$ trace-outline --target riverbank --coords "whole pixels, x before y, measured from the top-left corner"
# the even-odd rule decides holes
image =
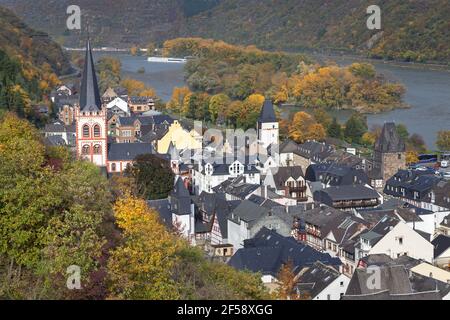
[[[380,63],[398,67],[410,68],[425,69],[437,71],[445,71],[450,73],[450,63],[440,62],[420,63],[422,62],[408,62],[396,60],[390,60],[371,58],[365,56],[346,54],[327,54],[319,53],[313,54],[301,51],[297,53],[307,54],[316,58],[322,58],[325,62],[334,58],[339,59],[348,59],[350,60],[366,62],[374,64],[380,64]]]

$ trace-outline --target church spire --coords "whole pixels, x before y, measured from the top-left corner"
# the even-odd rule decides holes
[[[267,98],[264,102],[258,121],[260,123],[270,123],[277,122],[277,120],[274,109],[272,101],[268,99]]]
[[[86,51],[85,62],[82,79],[80,93],[80,111],[86,111],[91,112],[100,111],[102,106],[94,64],[94,62],[92,54],[92,50],[89,38],[88,38],[86,46]]]

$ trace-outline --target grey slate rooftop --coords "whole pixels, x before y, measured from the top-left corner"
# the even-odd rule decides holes
[[[274,109],[272,101],[266,99],[264,102],[258,121],[260,123],[266,123],[277,122],[277,120]]]
[[[228,264],[239,270],[248,270],[254,272],[261,272],[264,274],[269,274],[276,277],[282,265],[287,263],[288,261],[292,261],[294,268],[294,272],[298,272],[306,266],[311,266],[318,261],[330,266],[338,267],[342,264],[338,258],[334,258],[327,253],[322,253],[304,244],[298,242],[291,237],[284,237],[274,231],[263,228],[254,236],[254,238],[244,241],[244,248],[238,250]]]
[[[450,236],[440,235],[439,235],[431,242],[434,246],[434,258],[436,258],[438,257],[444,252],[448,249],[450,248]]]
[[[308,293],[312,299],[315,297],[340,276],[340,274],[337,270],[322,263],[318,261],[311,266],[298,277],[296,286],[297,290],[301,293]]]
[[[108,161],[131,161],[135,159],[138,155],[149,154],[154,154],[155,152],[152,144],[148,143],[112,143],[108,145]]]

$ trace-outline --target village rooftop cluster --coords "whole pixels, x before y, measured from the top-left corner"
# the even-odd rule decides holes
[[[332,141],[324,142],[309,141],[300,145],[291,140],[280,141],[278,121],[271,101],[265,101],[255,127],[258,153],[249,152],[251,146],[246,143],[237,151],[234,141],[224,141],[226,160],[217,163],[196,157],[197,151],[208,149],[214,153],[211,140],[205,140],[202,132],[186,119],[177,119],[157,111],[152,97],[132,97],[122,88],[110,88],[104,93],[99,92],[91,48],[88,42],[82,80],[80,88],[63,85],[53,92],[52,99],[59,110],[59,120],[45,127],[44,132],[47,144],[69,146],[78,157],[96,164],[109,177],[122,174],[138,155],[152,154],[168,162],[176,177],[173,189],[168,198],[148,201],[149,206],[156,209],[168,228],[178,227],[180,232],[192,245],[201,247],[210,258],[226,263],[237,269],[261,273],[263,283],[271,290],[277,290],[279,270],[286,264],[292,264],[296,282],[295,289],[299,296],[314,300],[429,299],[450,299],[450,181],[432,171],[412,169],[407,167],[405,145],[392,122],[385,123],[380,136],[374,146],[374,158],[361,157],[355,149],[337,147]],[[370,281],[375,274],[377,282]],[[245,157],[237,156],[239,150]]]

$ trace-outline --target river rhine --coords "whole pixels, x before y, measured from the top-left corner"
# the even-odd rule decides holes
[[[412,107],[408,109],[399,109],[384,113],[368,116],[369,127],[375,124],[381,125],[387,121],[393,121],[405,124],[411,133],[421,134],[430,149],[435,149],[436,135],[439,130],[450,130],[450,70],[421,65],[410,65],[398,63],[385,63],[381,61],[370,61],[375,65],[378,72],[383,74],[389,79],[403,83],[407,90],[403,100]],[[169,100],[174,87],[184,86],[184,79],[183,64],[148,62],[145,57],[114,53],[96,53],[97,58],[102,55],[113,55],[121,60],[123,77],[130,77],[144,82],[155,89],[158,95],[165,101]],[[356,58],[326,57],[326,59],[332,60],[341,65],[347,65],[359,59]],[[333,114],[342,122],[350,116],[350,111],[338,111]],[[139,68],[145,68],[145,73],[138,73]],[[326,60],[322,56],[316,58]]]

